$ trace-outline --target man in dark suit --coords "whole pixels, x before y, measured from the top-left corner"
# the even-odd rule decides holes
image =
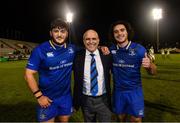
[[[97,49],[99,44],[99,37],[96,31],[91,29],[89,29],[84,33],[83,37],[83,41],[86,49],[79,52],[76,57],[74,61],[74,77],[75,81],[74,90],[74,99],[73,101],[75,110],[78,110],[80,106],[81,107],[84,117],[84,121],[87,122],[93,122],[97,121],[102,122],[110,122],[111,120],[111,99],[110,94],[111,96],[110,81],[110,71],[112,64],[112,59],[111,55],[104,55]]]

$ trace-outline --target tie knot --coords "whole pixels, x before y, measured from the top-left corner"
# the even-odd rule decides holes
[[[93,57],[96,55],[92,53],[90,54],[92,58]]]

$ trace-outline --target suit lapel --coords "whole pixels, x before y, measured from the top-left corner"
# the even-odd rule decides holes
[[[105,61],[107,60],[104,60],[104,55],[100,52],[102,51],[99,51],[101,60],[103,67],[104,68],[105,68]],[[104,71],[105,71],[106,70],[104,70]]]
[[[82,64],[81,62],[82,66],[82,70],[83,72],[82,72],[84,76],[84,69],[85,61],[85,56],[86,52],[85,50],[82,54]]]
[[[79,61],[78,65],[79,63],[79,69],[80,71],[78,72],[82,73],[79,75],[81,75],[81,79],[79,80],[83,80],[84,72],[85,58],[85,53],[87,52],[83,51],[80,55],[79,58],[78,62]]]

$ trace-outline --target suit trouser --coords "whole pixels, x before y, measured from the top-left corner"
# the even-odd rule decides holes
[[[109,122],[111,121],[111,117],[112,113],[111,114],[110,108],[108,102],[107,96],[105,93],[104,95],[95,97],[91,96],[89,96],[83,95],[82,100],[82,110],[84,117],[84,121],[87,122],[97,122],[95,121],[102,122]]]

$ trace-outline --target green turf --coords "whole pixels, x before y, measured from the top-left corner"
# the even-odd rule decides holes
[[[172,121],[176,122],[180,122],[180,64],[180,55],[171,54],[170,58],[163,59],[160,55],[156,55],[156,62],[158,69],[158,73],[156,76],[152,76],[148,75],[144,69],[142,69],[142,76],[145,100],[145,117],[142,121],[149,121],[147,122],[155,121],[162,122],[160,121],[172,122]],[[0,121],[8,122],[15,121],[22,121],[27,122],[36,121],[35,114],[36,98],[35,100],[28,88],[24,79],[24,69],[27,61],[12,61],[10,62],[0,62]],[[82,114],[80,110],[71,117],[70,121],[83,121]]]
[[[145,110],[145,116],[144,121],[157,121],[162,122],[160,121],[172,122],[172,121],[176,122],[180,122],[180,73],[180,55],[171,54],[169,58],[162,59],[161,55],[156,55],[156,61],[158,74],[155,76],[151,76],[145,73],[145,70],[142,70],[143,72],[142,76],[144,92],[146,109]]]
[[[27,87],[26,83],[24,80],[24,67],[26,63],[26,61],[12,61],[10,62],[6,62],[0,63],[0,76],[1,74],[0,81],[0,121],[9,121],[7,122],[14,121],[35,121],[35,114],[33,111],[35,108],[35,100]]]

